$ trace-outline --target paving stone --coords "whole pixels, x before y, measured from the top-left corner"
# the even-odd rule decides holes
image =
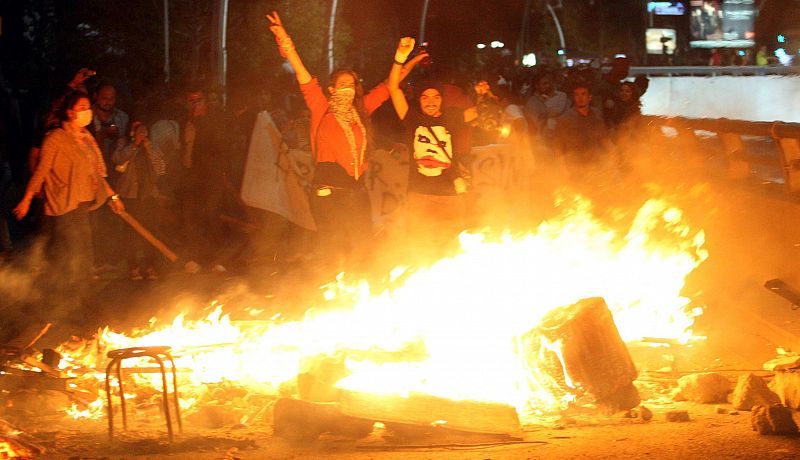
[[[779,396],[774,392],[769,389],[765,381],[751,372],[750,374],[740,376],[733,394],[732,400],[732,404],[735,409],[749,411],[753,406],[760,405],[767,406],[773,404],[781,403]]]
[[[678,395],[686,400],[701,403],[712,403],[727,402],[727,396],[731,389],[731,382],[725,377],[716,373],[699,373],[681,377],[678,381],[679,389]]]
[[[761,435],[789,435],[798,433],[798,428],[793,419],[793,412],[791,408],[778,404],[772,405],[760,405],[752,407],[751,418],[751,427]]]
[[[768,361],[763,364],[763,369],[770,371],[775,371],[795,369],[800,368],[800,356],[795,355],[791,356],[782,356]]]
[[[665,415],[668,422],[687,422],[691,420],[689,416],[688,411],[684,410],[673,410],[666,413]]]
[[[779,397],[782,403],[786,406],[796,410],[800,410],[800,372],[788,371],[780,371],[775,373],[775,376],[771,384],[771,388]]]

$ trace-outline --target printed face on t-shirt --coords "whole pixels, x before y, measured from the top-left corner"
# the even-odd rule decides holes
[[[452,164],[453,151],[451,134],[445,126],[436,125],[434,126],[419,126],[415,129],[413,142],[414,156],[417,166],[418,172],[424,176],[433,177],[441,175],[445,169],[448,169]]]

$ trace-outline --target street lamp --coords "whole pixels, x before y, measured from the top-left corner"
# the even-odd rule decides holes
[[[418,43],[424,43],[425,39],[425,32],[427,13],[429,4],[429,0],[425,0],[423,6],[420,24],[420,31],[419,36]]]
[[[536,65],[537,63],[537,59],[535,53],[529,53],[525,55],[524,55],[522,59],[522,62],[523,66],[528,67],[532,67]]]
[[[328,66],[329,74],[333,73],[334,65],[334,43],[335,21],[336,14],[337,10],[338,2],[337,0],[333,0],[331,10],[329,22],[328,43]]]
[[[562,29],[560,23],[556,14],[549,1],[546,4],[546,6],[551,15],[557,30],[559,38],[560,46],[559,51],[566,49],[565,41]],[[564,55],[560,51],[558,55]]]
[[[170,55],[169,51],[170,47],[169,38],[169,31],[170,27],[169,16],[169,0],[163,0],[164,26],[164,81],[169,82],[171,77],[170,60]]]

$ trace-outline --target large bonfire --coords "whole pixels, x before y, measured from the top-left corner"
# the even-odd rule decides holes
[[[222,305],[214,305],[206,317],[192,321],[182,314],[167,324],[155,319],[144,329],[122,334],[103,328],[94,339],[63,344],[62,371],[76,378],[71,385],[97,398],[93,404],[72,406],[71,416],[97,418],[104,416],[103,384],[107,350],[131,347],[171,346],[179,369],[181,403],[188,412],[210,398],[221,385],[246,389],[248,393],[272,396],[297,394],[297,377],[327,359],[342,364],[334,385],[338,388],[378,395],[422,394],[457,400],[500,403],[514,406],[523,422],[533,422],[537,415],[557,411],[569,403],[569,388],[553,392],[552,378],[532,367],[520,340],[552,310],[588,297],[604,297],[624,341],[663,337],[683,342],[693,339],[693,319],[703,312],[681,294],[686,277],[706,258],[703,232],[690,229],[683,221],[682,211],[661,200],[646,201],[624,232],[613,230],[594,216],[589,202],[579,198],[562,204],[563,214],[540,225],[535,233],[490,238],[482,234],[461,234],[461,252],[425,268],[397,268],[391,273],[391,288],[376,294],[365,281],[349,282],[344,275],[325,287],[323,305],[310,306],[302,320],[286,320],[277,314],[265,320],[233,321]],[[156,396],[161,379],[146,373],[125,377],[138,379],[136,387]]]

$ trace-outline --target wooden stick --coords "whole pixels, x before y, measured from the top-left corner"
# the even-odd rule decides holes
[[[2,345],[0,348],[8,349],[10,348],[15,349],[15,354],[33,347],[48,331],[52,325],[51,323],[46,323],[42,326],[41,324],[31,325],[28,326],[15,337]]]
[[[157,238],[146,228],[132,216],[125,211],[120,211],[119,216],[128,223],[131,227],[164,255],[171,262],[176,262],[179,257]]]
[[[28,349],[33,347],[33,346],[42,336],[48,332],[52,325],[51,323],[46,323],[46,324],[39,332],[24,348],[24,349]]]
[[[28,356],[23,356],[19,359],[26,364],[39,369],[44,373],[54,377],[60,378],[61,376],[60,372],[52,367],[37,360],[32,357]]]

